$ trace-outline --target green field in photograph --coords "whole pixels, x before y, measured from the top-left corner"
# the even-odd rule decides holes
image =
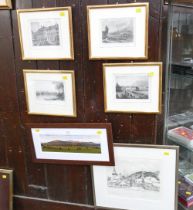
[[[63,153],[61,152],[72,153],[87,153],[100,154],[101,152],[101,148],[97,147],[93,147],[77,146],[46,146],[42,145],[42,151],[47,152],[59,152]]]

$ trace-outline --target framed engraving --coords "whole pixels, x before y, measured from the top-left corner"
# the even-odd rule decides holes
[[[34,162],[47,163],[76,164],[85,165],[95,164],[98,165],[114,165],[113,143],[112,132],[111,124],[99,123],[67,123],[65,124],[46,124],[28,125],[29,137],[32,150],[33,158]]]
[[[175,146],[141,145],[127,145],[115,144],[114,148],[115,162],[115,166],[108,167],[106,166],[92,166],[93,182],[96,207],[105,207],[111,209],[121,209],[144,210],[144,208],[150,210],[177,210],[177,176],[179,152],[179,148]]]
[[[41,115],[50,115],[57,116],[72,117],[76,117],[76,107],[75,84],[75,80],[74,71],[70,70],[69,71],[53,70],[23,70],[25,87],[25,91],[28,111],[28,114]]]
[[[88,6],[87,9],[88,34],[89,48],[89,58],[92,59],[148,59],[148,27],[149,7],[149,3],[132,3],[130,4],[122,4],[106,5]]]
[[[11,9],[12,8],[12,4],[11,0],[0,0],[0,9]]]
[[[60,8],[51,8],[31,9],[17,10],[18,22],[20,37],[22,56],[22,60],[70,60],[74,59],[73,44],[72,21],[71,7],[62,7]]]
[[[162,81],[162,63],[156,63],[111,63],[103,64],[104,95],[105,112],[113,112],[148,113],[161,113],[161,103]]]

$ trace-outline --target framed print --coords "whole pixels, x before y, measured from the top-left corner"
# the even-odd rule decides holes
[[[161,106],[162,72],[162,63],[157,63],[121,63],[103,64],[103,70],[104,90],[105,112],[119,112],[142,113],[161,113]]]
[[[0,9],[11,9],[12,8],[12,4],[11,0],[0,0]]]
[[[5,210],[12,210],[13,208],[13,170],[9,169],[2,169],[1,167],[0,172],[0,204],[0,209]]]
[[[87,6],[87,15],[88,31],[89,53],[89,58],[92,59],[148,59],[148,29],[149,7],[149,3],[132,3],[130,4],[121,4],[107,5]]]
[[[70,70],[69,71],[65,70],[61,71],[53,70],[23,70],[25,87],[25,91],[28,111],[28,114],[43,115],[63,116],[66,117],[76,117],[76,106],[75,85],[75,80],[74,71]]]
[[[121,209],[142,210],[146,209],[151,210],[177,210],[177,174],[179,150],[178,146],[134,145],[126,145],[115,144],[114,148],[115,166],[111,166],[107,167],[103,166],[93,166],[92,170],[95,200],[95,205],[98,207],[104,207],[112,209]]]
[[[33,158],[35,162],[46,163],[78,164],[85,165],[95,164],[98,165],[114,165],[113,143],[112,132],[111,124],[97,123],[96,124],[90,123],[70,123],[66,124],[49,124],[30,125],[28,126],[30,131],[31,137],[28,139],[31,139],[30,143],[32,148]]]
[[[62,7],[60,8],[51,8],[35,9],[31,9],[17,10],[18,21],[20,37],[22,56],[22,60],[74,60],[73,43],[72,22],[72,18],[71,7]]]

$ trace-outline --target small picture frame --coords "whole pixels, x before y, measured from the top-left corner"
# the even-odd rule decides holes
[[[146,209],[151,210],[177,210],[177,179],[178,169],[179,147],[175,146],[142,145],[119,144],[115,144],[114,146],[115,166],[92,166],[92,172],[94,191],[94,198],[95,206],[99,208],[101,207],[109,209],[123,209],[142,210]]]
[[[13,210],[13,170],[9,169],[2,169],[1,167],[0,172],[0,187],[0,209]]]
[[[21,47],[22,57],[23,60],[74,60],[73,42],[72,21],[72,16],[71,7],[62,7],[60,8],[51,8],[31,9],[27,9],[17,10],[17,13],[19,30]]]
[[[26,98],[28,114],[35,115],[50,115],[54,116],[73,117],[77,117],[76,106],[75,83],[75,78],[73,70],[23,70],[25,89]]]
[[[0,9],[12,9],[12,4],[11,0],[0,0]]]
[[[131,3],[129,4],[124,4],[102,5],[87,6],[87,15],[88,31],[89,53],[89,59],[120,59],[148,59],[148,35],[149,3]]]
[[[101,165],[114,165],[113,142],[112,131],[111,124],[107,123],[65,123],[63,124],[46,124],[28,125],[29,139],[32,150],[33,158],[34,162],[44,163],[65,164],[92,165],[90,164]]]
[[[103,72],[104,90],[104,94],[105,112],[126,113],[161,113],[161,104],[162,82],[162,65],[161,61],[156,63],[111,63],[103,64]]]

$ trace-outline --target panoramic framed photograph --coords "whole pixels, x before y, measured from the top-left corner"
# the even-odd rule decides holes
[[[123,4],[105,5],[87,6],[87,15],[88,31],[89,53],[89,58],[92,59],[148,59],[148,30],[149,8],[149,3],[132,3],[130,4]]]
[[[34,162],[47,163],[75,164],[85,165],[89,165],[93,164],[98,165],[114,165],[113,142],[112,131],[111,124],[107,123],[66,123],[62,124],[44,124],[28,125],[28,130],[30,137],[29,137],[32,150],[33,158]]]
[[[119,112],[142,113],[161,113],[161,104],[162,82],[162,65],[161,61],[156,63],[111,63],[103,64],[103,72],[104,90],[104,94],[105,112]]]
[[[114,144],[114,148],[115,166],[92,166],[92,173],[94,190],[94,198],[96,207],[104,207],[112,209],[121,209],[142,210],[146,209],[151,210],[177,210],[177,177],[179,153],[179,147],[175,146],[142,145],[118,144]]]
[[[17,10],[18,22],[20,38],[22,57],[23,60],[74,60],[73,42],[72,21],[72,16],[71,7],[62,7],[60,8],[55,8],[27,9]]]
[[[12,210],[13,208],[13,170],[9,169],[4,169],[0,168],[0,186],[1,184],[0,191],[0,209]]]
[[[0,0],[0,9],[11,9],[12,8],[12,4],[11,0]]]
[[[24,79],[25,87],[26,100],[27,104],[28,114],[41,115],[50,115],[57,116],[72,117],[76,117],[76,106],[75,83],[75,78],[73,70],[23,70]]]

